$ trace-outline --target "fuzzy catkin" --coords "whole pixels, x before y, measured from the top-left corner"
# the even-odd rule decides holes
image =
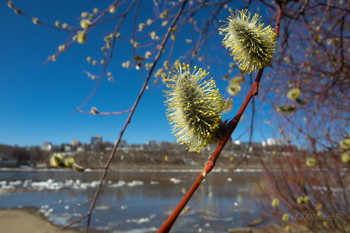
[[[220,139],[224,131],[224,124],[221,119],[221,113],[224,108],[224,101],[219,92],[213,79],[207,80],[202,80],[209,74],[204,70],[194,67],[194,70],[191,74],[189,65],[184,64],[182,67],[180,64],[178,71],[175,72],[167,78],[165,80],[167,86],[170,90],[165,91],[166,95],[167,117],[172,127],[172,131],[179,142],[188,146],[189,150],[198,152],[208,144],[212,143]]]
[[[219,28],[220,34],[224,36],[223,43],[226,48],[230,50],[231,54],[236,62],[239,68],[243,71],[253,72],[266,66],[271,61],[273,52],[275,51],[276,43],[276,35],[270,26],[264,27],[264,24],[260,22],[262,17],[255,13],[251,18],[251,13],[246,10],[237,10],[234,12],[231,11],[231,16],[228,17],[226,24]]]

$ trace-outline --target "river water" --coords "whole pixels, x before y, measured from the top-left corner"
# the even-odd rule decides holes
[[[91,228],[109,232],[124,232],[133,233],[154,232],[166,219],[179,202],[198,174],[198,172],[127,172],[109,172],[92,217]],[[86,213],[90,203],[84,204],[95,192],[101,172],[94,171],[81,173],[62,171],[0,171],[0,190],[20,190],[20,192],[0,192],[0,208],[37,207],[52,222],[59,225],[65,225]],[[256,172],[214,172],[209,174],[173,227],[172,232],[226,232],[230,228],[247,226],[249,222],[260,218],[261,212],[261,201],[255,191],[255,184],[261,180],[262,173]],[[84,227],[87,222],[84,221],[75,226]]]

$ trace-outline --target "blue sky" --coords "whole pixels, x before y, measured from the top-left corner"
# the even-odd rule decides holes
[[[89,79],[84,72],[98,73],[100,68],[92,67],[86,60],[86,56],[101,57],[100,48],[103,44],[103,36],[107,35],[112,28],[107,25],[99,27],[89,35],[87,43],[82,45],[74,44],[54,62],[45,63],[48,56],[54,53],[57,49],[67,38],[67,33],[48,28],[40,25],[34,25],[31,20],[21,15],[16,15],[4,2],[0,3],[0,26],[1,30],[0,47],[0,144],[21,145],[39,145],[43,142],[48,141],[57,144],[69,142],[74,139],[78,139],[84,142],[89,142],[91,135],[102,135],[104,140],[111,141],[116,140],[128,114],[106,116],[82,114],[75,111],[85,100],[96,84],[96,80]],[[114,59],[109,69],[113,74],[115,82],[108,82],[106,78],[102,79],[99,88],[91,100],[82,109],[88,112],[93,105],[103,112],[112,112],[130,109],[147,74],[145,70],[125,69],[121,67],[121,63],[127,60],[132,60],[131,46],[122,44],[115,53]],[[124,139],[131,143],[143,143],[148,140],[165,141],[175,141],[165,115],[163,85],[151,86],[143,97],[131,123],[124,134]],[[90,11],[95,7],[102,9],[108,6],[112,1],[99,1],[95,0],[81,1],[58,0],[50,1],[33,0],[33,1],[18,0],[14,2],[15,6],[47,23],[53,24],[57,20],[77,26],[81,12]],[[239,137],[246,129],[250,122],[248,113],[248,119],[244,120],[233,135],[233,139]],[[239,96],[234,98],[235,108],[232,112],[224,116],[225,119],[233,116],[240,103],[243,95],[249,90],[245,88]],[[140,10],[140,20],[155,16],[152,11]],[[210,76],[221,76],[224,71],[214,65],[210,72]],[[218,84],[223,95],[227,97],[225,81],[219,79]],[[187,51],[185,45],[179,45],[173,54],[180,55]],[[130,33],[130,27],[123,27],[121,33]],[[241,140],[247,140],[249,134],[245,133]],[[256,141],[262,140],[262,136],[255,136]],[[228,12],[224,11],[223,17],[227,18]],[[263,126],[260,130],[264,131],[266,137],[266,130]],[[184,29],[183,33],[192,33]],[[217,41],[217,45],[221,46],[221,41]]]

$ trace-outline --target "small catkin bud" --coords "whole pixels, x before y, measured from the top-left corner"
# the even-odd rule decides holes
[[[344,150],[350,150],[350,138],[345,138],[347,139],[343,139],[340,143],[340,148]]]
[[[91,22],[90,21],[86,19],[82,19],[80,22],[80,24],[81,28],[86,29],[90,26]]]
[[[350,161],[350,155],[348,153],[344,153],[341,155],[341,159],[343,163],[349,163]]]
[[[306,164],[308,167],[312,167],[316,165],[316,159],[314,158],[309,157],[308,159],[307,157]]]
[[[49,57],[49,60],[53,61],[57,61],[57,56],[55,55],[53,55]]]
[[[85,43],[87,38],[86,33],[85,31],[78,31],[76,41],[77,39],[77,42],[81,44]]]
[[[66,46],[64,45],[60,45],[58,48],[59,51],[65,51],[66,50]]]
[[[280,203],[279,199],[275,198],[271,201],[273,202],[271,203],[273,207],[277,207]]]
[[[141,23],[138,25],[139,29],[138,28],[139,32],[143,31],[143,30],[146,26],[146,24],[145,23]]]
[[[166,20],[162,22],[161,26],[165,27],[168,23],[168,21]]]
[[[38,18],[32,18],[32,22],[35,24],[40,24],[40,22]]]
[[[153,40],[157,39],[157,36],[155,31],[152,31],[150,34],[151,39]]]
[[[82,12],[81,15],[82,18],[87,18],[89,15],[89,13],[87,12]]]
[[[229,94],[233,96],[238,94],[241,90],[241,84],[242,80],[241,77],[237,77],[230,79],[229,84],[227,87],[227,91]]]
[[[117,9],[116,5],[114,5],[110,7],[109,10],[110,13],[113,14],[117,11]]]
[[[287,97],[291,100],[297,100],[301,93],[300,89],[296,88],[295,88],[291,90],[287,93]]]
[[[13,2],[12,1],[8,1],[7,4],[8,7],[10,8],[14,8]]]
[[[282,220],[285,222],[288,222],[289,220],[289,214],[288,213],[284,213],[282,216]]]
[[[122,65],[123,68],[129,68],[130,64],[131,64],[130,61],[125,61],[127,62],[123,62]]]

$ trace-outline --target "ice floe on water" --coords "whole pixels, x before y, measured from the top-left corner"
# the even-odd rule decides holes
[[[127,219],[126,222],[129,223],[134,223],[139,224],[146,223],[150,222],[149,218],[140,218],[138,219]]]
[[[111,209],[113,207],[105,205],[99,205],[101,206],[96,206],[95,209],[98,210],[102,211]]]
[[[83,182],[78,179],[74,180],[70,179],[63,181],[56,181],[52,179],[48,179],[44,181],[23,180],[25,181],[20,180],[10,181],[0,181],[0,194],[2,193],[1,191],[6,190],[27,189],[33,191],[53,190],[68,189],[82,189],[95,188],[99,185],[100,181]],[[144,182],[140,180],[135,180],[128,182],[122,180],[116,181],[118,182],[106,181],[103,183],[104,187],[115,188],[126,186],[129,187],[133,187],[137,186],[144,185]],[[158,184],[153,182],[152,182],[151,185]]]
[[[114,233],[152,233],[157,231],[159,229],[155,227],[150,227],[148,228],[142,228],[132,229],[124,231],[119,230],[117,231],[111,231]]]
[[[181,182],[181,180],[177,178],[170,178],[170,181],[175,184],[177,184]]]
[[[127,182],[127,186],[131,187],[141,185],[145,184],[144,183],[143,181],[136,180],[128,183]]]
[[[157,216],[154,214],[152,214],[148,217],[133,219],[128,219],[127,218],[126,223],[135,223],[137,224],[148,223]]]

